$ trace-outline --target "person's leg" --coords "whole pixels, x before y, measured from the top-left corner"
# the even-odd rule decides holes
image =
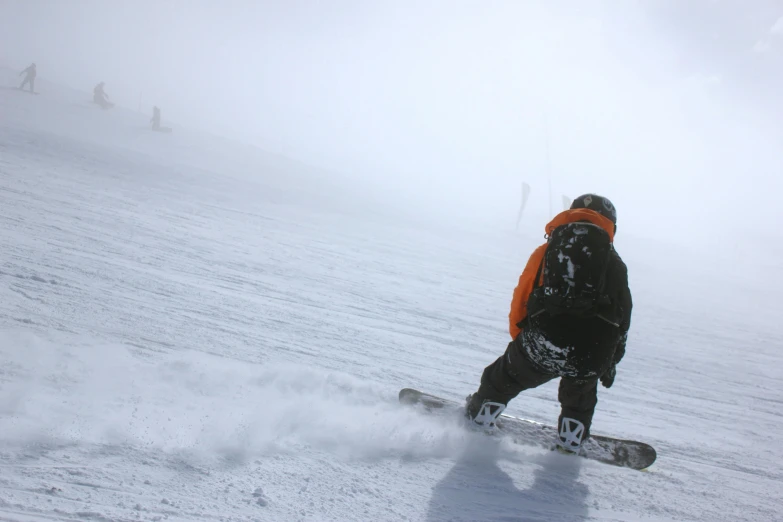
[[[30,90],[31,92],[35,92],[34,83],[35,83],[35,79],[33,78],[31,78],[30,83]]]
[[[559,431],[563,432],[563,419],[573,419],[580,422],[584,427],[584,432],[580,436],[582,442],[589,437],[590,428],[597,403],[597,387],[598,379],[579,379],[564,377],[560,381],[558,397],[561,404],[561,413],[558,422]]]
[[[519,339],[509,344],[504,354],[484,370],[478,391],[469,397],[467,408],[469,417],[474,418],[484,402],[493,402],[506,404],[524,390],[537,387],[551,380],[557,376],[542,373],[533,366],[524,354],[521,348]]]

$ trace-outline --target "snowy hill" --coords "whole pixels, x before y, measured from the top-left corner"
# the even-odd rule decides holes
[[[288,158],[202,132],[179,128],[175,123],[172,135],[153,132],[150,128],[150,114],[142,114],[119,106],[105,112],[92,102],[90,93],[67,88],[39,79],[35,88],[42,94],[29,101],[32,96],[13,87],[19,83],[12,70],[0,68],[0,91],[4,96],[2,122],[16,135],[33,133],[37,140],[47,140],[46,149],[61,148],[66,154],[105,155],[133,157],[135,162],[144,162],[144,172],[159,172],[164,169],[169,178],[172,174],[184,176],[181,182],[185,185],[194,182],[191,176],[203,170],[220,174],[225,183],[241,184],[248,197],[258,197],[277,203],[316,204],[320,207],[349,211],[359,208],[366,212],[374,207],[379,212],[378,198],[365,193],[363,205],[356,204],[352,180],[308,166]],[[123,169],[120,162],[111,165]],[[166,121],[164,112],[164,125],[173,125]]]
[[[618,238],[618,248],[628,263],[636,305],[628,351],[612,390],[601,389],[593,431],[646,441],[657,447],[660,459],[648,473],[620,469],[464,432],[457,426],[396,405],[396,392],[405,385],[459,399],[474,390],[483,367],[505,350],[508,300],[526,256],[539,240],[496,232],[474,233],[413,228],[379,212],[371,197],[357,198],[353,185],[286,159],[182,129],[167,137],[147,130],[147,117],[125,110],[100,111],[82,94],[41,83],[41,96],[0,89],[0,498],[0,520],[679,520],[778,520],[783,503],[779,417],[783,400],[780,307],[761,270],[726,275],[718,258],[706,266],[683,263],[673,248]],[[510,412],[552,422],[558,412],[555,382],[524,394],[511,404]]]

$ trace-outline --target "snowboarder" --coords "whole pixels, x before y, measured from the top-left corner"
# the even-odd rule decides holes
[[[594,194],[586,194],[574,200],[570,208],[557,215],[546,227],[547,242],[536,249],[530,257],[514,292],[509,317],[511,342],[502,356],[484,370],[478,391],[466,398],[466,416],[480,426],[492,426],[509,401],[524,390],[537,387],[555,378],[560,378],[558,398],[562,408],[558,422],[558,446],[570,452],[579,452],[582,443],[588,438],[597,398],[597,383],[609,389],[614,382],[617,365],[624,356],[632,309],[632,301],[627,276],[627,267],[614,249],[613,241],[616,230],[616,209],[608,199]]]
[[[153,130],[160,130],[161,112],[159,107],[155,106],[153,108],[153,116],[150,121],[151,121]]]
[[[159,107],[155,106],[153,108],[153,116],[150,121],[152,125],[152,130],[163,133],[172,133],[172,128],[168,127],[161,126],[161,111]]]
[[[22,71],[19,76],[23,74],[27,75],[26,76],[18,89],[23,90],[25,86],[29,84],[30,92],[35,92],[34,87],[36,75],[37,75],[36,64],[32,63],[29,67]]]
[[[108,101],[109,97],[105,92],[104,89],[105,82],[99,82],[94,89],[93,101],[104,109],[112,108],[113,104]]]

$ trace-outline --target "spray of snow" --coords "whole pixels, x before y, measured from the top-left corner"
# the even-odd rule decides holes
[[[2,375],[16,377],[0,397],[0,442],[6,448],[20,441],[53,444],[83,443],[131,445],[157,448],[165,452],[180,452],[201,463],[218,458],[244,464],[257,457],[289,452],[303,446],[313,446],[347,459],[374,459],[405,456],[418,458],[455,455],[464,447],[470,435],[460,428],[458,419],[433,418],[399,406],[393,399],[397,391],[346,375],[290,365],[250,365],[198,352],[175,352],[151,361],[132,355],[125,346],[93,345],[75,340],[70,344],[52,343],[36,336],[17,332],[0,332],[0,354],[7,368]]]

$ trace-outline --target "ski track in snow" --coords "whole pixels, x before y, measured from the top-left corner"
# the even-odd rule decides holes
[[[4,90],[0,94],[0,384],[0,520],[602,520],[777,520],[783,504],[779,418],[783,397],[777,294],[762,280],[715,281],[715,272],[687,264],[675,274],[662,253],[619,235],[618,248],[628,263],[636,307],[626,356],[612,390],[601,389],[593,431],[651,442],[660,456],[649,473],[618,469],[464,432],[457,424],[396,405],[396,391],[407,385],[452,398],[473,392],[484,366],[503,353],[507,340],[507,307],[520,270],[538,239],[491,232],[478,234],[404,225],[332,197],[320,185],[314,194],[279,173],[288,168],[280,158],[242,160],[243,149],[214,145],[194,136],[142,134],[146,117],[117,109],[109,112]],[[508,412],[553,422],[558,412],[555,382],[524,393],[511,404]]]

